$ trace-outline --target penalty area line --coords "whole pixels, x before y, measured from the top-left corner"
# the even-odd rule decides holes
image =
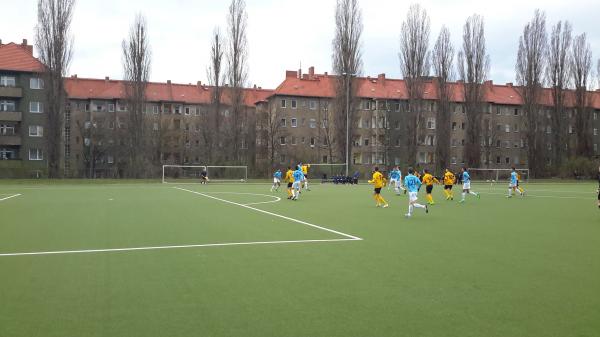
[[[270,241],[242,242],[217,243],[209,244],[174,245],[170,246],[157,246],[139,247],[121,248],[99,249],[74,250],[54,251],[31,252],[9,253],[0,253],[0,257],[42,255],[78,254],[93,253],[117,252],[138,251],[160,250],[175,249],[193,248],[212,247],[235,246],[262,245],[288,244],[311,243],[334,242],[355,241],[355,239],[345,239],[325,239],[303,240]]]
[[[286,216],[279,214],[271,212],[250,206],[246,204],[242,204],[212,196],[207,194],[178,187],[173,188],[179,190],[184,191],[202,196],[216,200],[230,204],[246,208],[254,211],[273,216],[278,217],[290,221],[298,223],[329,232],[342,236],[352,240],[362,240],[362,238],[331,229],[304,221]]]
[[[14,194],[16,195],[11,195],[7,197],[3,198],[0,198],[0,201],[4,201],[9,199],[17,197],[23,195],[21,194]]]

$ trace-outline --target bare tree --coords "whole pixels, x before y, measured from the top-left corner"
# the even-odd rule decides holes
[[[433,50],[432,61],[434,73],[438,89],[438,105],[436,123],[436,132],[437,134],[436,153],[438,173],[442,171],[449,166],[450,162],[451,108],[450,109],[451,88],[449,82],[452,81],[453,76],[454,48],[451,42],[450,32],[447,27],[443,26],[441,30]]]
[[[557,169],[561,167],[563,159],[567,155],[564,144],[566,144],[567,140],[565,129],[565,92],[569,85],[571,74],[569,70],[569,52],[571,47],[572,39],[571,33],[572,29],[568,21],[563,22],[559,21],[552,29],[548,50],[547,80],[551,88],[553,103],[553,112],[551,116],[551,128],[555,135],[552,139],[552,147],[554,164]]]
[[[220,161],[214,156],[220,152],[216,149],[221,142],[220,136],[221,128],[219,114],[221,109],[223,85],[225,81],[225,73],[223,69],[224,44],[223,37],[219,29],[215,28],[213,32],[210,55],[210,65],[207,70],[209,83],[212,88],[211,97],[211,109],[205,117],[205,123],[202,124],[202,133],[207,149],[207,160],[211,163]]]
[[[515,68],[516,72],[516,77],[523,103],[523,107],[526,118],[528,150],[528,161],[532,176],[539,176],[542,172],[542,166],[544,162],[544,152],[547,148],[543,145],[541,136],[543,128],[542,121],[540,117],[540,98],[542,91],[544,74],[546,63],[547,35],[546,32],[546,18],[543,12],[536,10],[532,21],[526,24],[523,30],[523,33],[519,40],[519,46],[517,60]]]
[[[45,67],[44,79],[47,92],[46,102],[47,106],[47,127],[46,138],[47,142],[48,174],[50,178],[61,177],[60,166],[63,142],[62,137],[65,126],[64,119],[66,96],[63,79],[66,75],[72,58],[72,50],[73,42],[70,30],[75,0],[38,0],[38,21],[35,30],[35,42],[39,52],[39,58]]]
[[[123,40],[122,45],[122,62],[124,74],[124,81],[125,93],[128,115],[128,136],[127,143],[129,158],[129,176],[139,178],[146,170],[145,166],[151,156],[147,146],[147,140],[148,132],[144,113],[146,101],[146,90],[150,73],[151,59],[151,54],[147,32],[147,24],[143,14],[137,14],[131,29],[127,40]]]
[[[246,84],[248,72],[247,63],[248,49],[246,33],[247,23],[247,16],[245,0],[232,0],[229,7],[227,19],[227,33],[228,35],[226,57],[227,63],[227,76],[229,83],[229,88],[231,103],[231,117],[230,138],[231,154],[237,163],[240,159],[240,154],[239,150],[241,146],[242,133],[241,126],[244,116],[244,93],[243,89]]]
[[[575,88],[576,103],[575,112],[576,148],[576,155],[591,157],[593,153],[591,135],[589,128],[589,124],[591,115],[588,105],[588,88],[590,84],[592,68],[592,54],[590,46],[585,33],[574,37],[571,50],[570,61],[570,68]]]
[[[480,144],[481,124],[481,120],[483,112],[483,106],[482,102],[484,92],[483,83],[488,76],[490,60],[486,50],[486,46],[484,26],[484,20],[482,16],[475,14],[467,19],[463,29],[463,43],[462,50],[458,55],[458,68],[460,77],[464,84],[464,94],[466,119],[466,137],[465,156],[466,162],[469,167],[479,167],[481,159],[481,148]]]
[[[350,154],[346,151],[351,151],[350,146],[352,142],[355,125],[355,121],[357,117],[355,112],[357,83],[355,76],[359,74],[362,66],[361,37],[363,28],[361,11],[358,4],[358,0],[337,0],[335,14],[335,36],[332,43],[333,49],[333,71],[338,75],[335,88],[333,131],[333,142],[337,144],[339,156],[350,165]]]
[[[408,157],[408,164],[414,166],[416,158],[420,125],[419,124],[421,113],[425,77],[429,75],[429,51],[430,19],[426,11],[419,4],[415,4],[410,7],[406,18],[401,27],[400,42],[400,50],[399,54],[400,66],[407,88],[409,101],[407,122],[406,126],[408,145],[407,151]]]

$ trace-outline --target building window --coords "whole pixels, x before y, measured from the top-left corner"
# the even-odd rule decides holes
[[[309,121],[309,124],[310,128],[316,128],[316,120],[313,118],[312,117]]]
[[[30,78],[30,89],[43,89],[44,87],[44,83],[42,79],[38,78]]]
[[[316,142],[315,137],[311,137],[310,140],[310,146],[313,147],[314,147]]]
[[[570,126],[569,124],[568,129],[568,133],[571,134],[575,131],[574,130],[571,124]]]
[[[505,132],[508,133],[510,132],[510,126],[511,125],[507,124],[505,126]]]
[[[520,109],[516,108],[514,110],[514,116],[518,116],[519,114],[519,110]]]
[[[184,114],[189,116],[190,114],[190,107],[185,107]]]
[[[33,113],[42,113],[43,111],[43,107],[41,102],[30,102],[30,112]]]
[[[280,127],[286,127],[286,120],[285,118],[281,118],[280,121]]]
[[[297,107],[297,101],[293,99],[292,101],[291,99],[291,107],[292,109],[296,109]]]
[[[15,77],[9,76],[1,76],[0,79],[0,87],[15,87],[16,85],[16,81]]]
[[[310,101],[309,102],[309,109],[312,110],[316,110],[317,106],[317,105],[316,101],[312,100]]]
[[[108,106],[108,111],[110,112],[114,112],[115,110],[115,105],[113,103],[109,103]]]
[[[458,143],[456,139],[452,139],[451,142],[451,146],[453,147],[457,147]]]
[[[456,157],[451,157],[451,164],[456,164],[457,162],[457,161]]]
[[[365,138],[364,141],[364,146],[368,146],[369,144],[369,138]]]
[[[0,101],[0,111],[11,112],[15,111],[16,109],[16,103],[13,101]]]
[[[280,137],[280,145],[286,145],[286,138],[287,137],[284,136]]]
[[[593,119],[596,120],[598,119],[598,114],[599,113],[595,112],[593,114]]]
[[[463,123],[465,122],[461,123],[461,129],[464,130],[465,130],[465,123]]]
[[[36,161],[43,160],[43,153],[41,149],[33,148],[31,149],[29,149],[29,160]]]
[[[427,128],[431,130],[434,130],[436,127],[436,122],[434,117],[428,117],[427,122]]]
[[[286,108],[287,103],[285,99],[282,99],[281,102],[281,108]]]
[[[297,145],[296,138],[297,137],[293,136],[291,138],[291,145]]]
[[[599,129],[595,128],[593,130],[593,135],[596,136],[598,135],[598,130]]]
[[[281,154],[280,157],[280,162],[281,164],[285,164],[286,162],[286,156],[283,154]]]
[[[513,127],[513,131],[515,132],[519,132],[519,128],[518,124],[514,124]]]
[[[297,127],[297,120],[296,118],[292,118],[291,121],[291,127],[295,127],[293,128]]]
[[[43,128],[42,126],[34,125],[30,125],[29,128],[29,136],[32,137],[42,137],[43,135]]]
[[[158,131],[159,129],[159,123],[155,122],[153,124],[153,129],[154,131]]]

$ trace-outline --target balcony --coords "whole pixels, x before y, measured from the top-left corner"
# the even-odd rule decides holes
[[[19,111],[12,112],[8,111],[0,111],[0,121],[7,121],[18,122],[22,121],[22,113]]]
[[[18,87],[2,86],[0,86],[0,97],[21,98],[22,98],[23,94],[22,92],[22,88]]]
[[[0,145],[5,145],[20,146],[21,144],[21,137],[17,135],[0,135]]]

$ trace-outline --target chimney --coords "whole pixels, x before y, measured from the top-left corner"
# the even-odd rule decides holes
[[[507,83],[506,82],[506,86],[511,87],[513,86],[513,83],[511,82]]]
[[[2,39],[0,39],[0,47],[2,44]]]
[[[253,89],[257,89],[257,87],[255,83],[253,86]]]
[[[308,72],[309,70],[309,76],[311,79],[314,75],[314,66],[310,66],[312,67],[309,67]]]
[[[197,81],[197,85],[199,88],[202,84],[201,81]]]
[[[28,43],[27,39],[23,39],[22,41],[22,45],[25,46],[29,45],[28,44]]]
[[[378,77],[378,81],[382,83],[383,84],[385,84],[386,76],[385,78],[385,73],[381,73],[383,74],[379,74]]]
[[[307,74],[303,74],[302,77],[303,80],[308,80],[309,79],[309,75]]]
[[[110,80],[109,76],[106,76],[105,79],[106,83],[107,82]]]
[[[286,78],[293,78],[297,77],[297,72],[295,71],[286,71]]]
[[[167,80],[167,84],[170,85],[171,85],[171,80]]]
[[[324,72],[324,76],[328,76],[328,72]]]
[[[297,73],[298,77],[298,78],[302,78],[302,69],[300,68]]]
[[[75,79],[77,79],[77,74],[73,74],[71,77]]]

